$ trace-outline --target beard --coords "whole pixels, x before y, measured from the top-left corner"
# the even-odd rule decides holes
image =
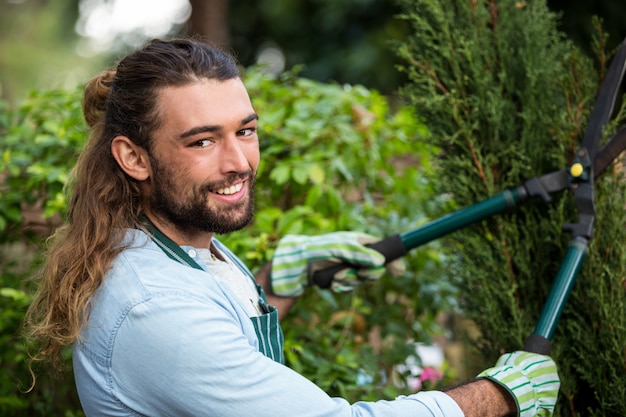
[[[254,190],[255,176],[252,171],[231,174],[222,180],[205,183],[189,189],[185,184],[177,183],[175,178],[180,178],[180,173],[169,169],[160,164],[155,158],[151,158],[151,163],[153,167],[153,189],[148,203],[152,211],[161,215],[182,232],[191,235],[208,232],[218,234],[224,234],[242,229],[252,221],[254,209]],[[209,206],[210,196],[213,190],[225,187],[240,179],[247,179],[247,198],[236,204],[231,204],[222,208]]]

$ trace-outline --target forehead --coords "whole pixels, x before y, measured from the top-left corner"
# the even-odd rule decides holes
[[[224,126],[231,123],[240,121],[254,112],[247,90],[239,77],[223,81],[203,79],[193,83],[182,86],[168,87],[163,88],[157,95],[157,109],[161,123],[161,127],[169,130],[173,129],[182,131],[200,125],[209,125]]]

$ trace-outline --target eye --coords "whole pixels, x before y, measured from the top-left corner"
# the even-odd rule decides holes
[[[209,146],[213,143],[210,139],[201,139],[190,144],[191,147],[204,148],[208,147]]]
[[[238,135],[241,136],[247,137],[255,134],[256,132],[256,128],[252,127],[251,128],[247,128],[243,129],[238,132]]]

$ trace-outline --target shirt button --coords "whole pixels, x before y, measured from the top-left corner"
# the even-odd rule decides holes
[[[193,258],[196,257],[196,253],[197,254],[195,250],[194,249],[190,249],[188,252],[188,255]]]

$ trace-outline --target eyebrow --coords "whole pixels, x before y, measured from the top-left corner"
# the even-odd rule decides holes
[[[216,125],[207,125],[195,127],[184,132],[179,135],[179,139],[184,139],[193,136],[197,134],[211,132],[216,132],[222,130],[222,126]],[[240,125],[241,127],[255,120],[260,119],[256,113],[253,113],[241,120]]]

